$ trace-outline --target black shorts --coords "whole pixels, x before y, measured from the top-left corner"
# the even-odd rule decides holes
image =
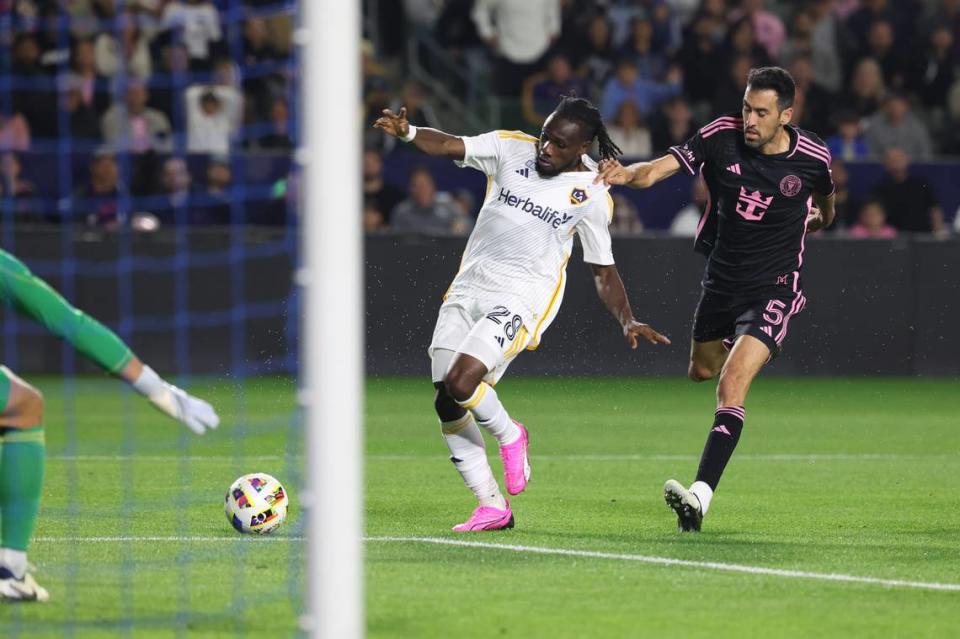
[[[769,347],[772,357],[779,355],[783,341],[786,337],[791,318],[801,312],[807,303],[801,289],[795,291],[785,288],[751,297],[732,296],[703,291],[695,313],[692,339],[697,342],[708,342],[723,339],[734,339],[742,335],[752,335]]]

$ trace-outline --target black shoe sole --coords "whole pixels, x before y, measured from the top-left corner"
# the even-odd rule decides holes
[[[684,504],[680,496],[673,493],[665,492],[664,497],[667,504],[677,515],[678,519],[678,532],[700,532],[702,523],[702,516],[690,506]]]

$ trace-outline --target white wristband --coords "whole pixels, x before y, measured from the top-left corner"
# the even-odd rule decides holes
[[[149,366],[144,365],[141,373],[137,380],[132,384],[133,388],[146,397],[160,410],[174,419],[180,419],[180,413],[174,393],[176,389],[164,380]]]
[[[418,130],[417,126],[412,125],[408,125],[408,132],[406,136],[401,136],[399,139],[404,142],[407,143],[411,142],[416,137]]]
[[[143,365],[142,370],[137,380],[132,384],[133,388],[146,397],[151,398],[160,394],[166,389],[166,384],[153,369],[146,365]]]

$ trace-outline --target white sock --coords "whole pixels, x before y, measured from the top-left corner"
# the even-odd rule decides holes
[[[468,412],[463,418],[452,422],[440,422],[443,435],[451,454],[451,460],[463,479],[466,486],[473,492],[481,506],[491,506],[501,509],[506,509],[506,503],[500,491],[488,461],[482,435],[472,415]]]
[[[6,548],[0,548],[0,564],[10,570],[17,579],[22,579],[27,569],[27,553],[24,551]]]
[[[481,382],[473,394],[468,400],[458,403],[472,413],[478,424],[493,436],[501,446],[513,443],[521,437],[521,431],[511,419],[500,401],[494,389],[485,382]]]
[[[702,481],[695,481],[688,490],[697,497],[700,503],[702,515],[706,515],[713,495],[713,491],[708,484]]]

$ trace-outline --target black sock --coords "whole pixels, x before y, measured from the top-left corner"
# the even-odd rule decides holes
[[[708,484],[712,490],[716,490],[721,476],[739,440],[743,426],[745,412],[743,407],[722,407],[716,410],[713,426],[708,436],[701,458],[697,474],[696,481],[702,481]]]

